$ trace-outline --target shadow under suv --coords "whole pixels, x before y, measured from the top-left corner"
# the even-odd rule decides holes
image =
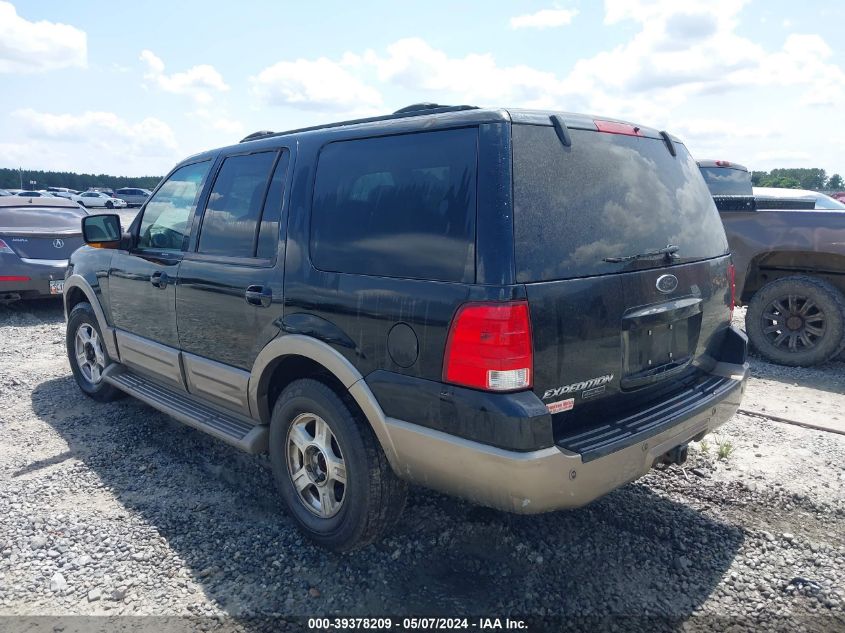
[[[747,374],[745,336],[730,326],[733,276],[724,229],[697,165],[678,138],[645,127],[573,114],[424,104],[390,115],[279,133],[258,133],[235,145],[185,159],[163,180],[124,234],[115,215],[88,216],[82,225],[87,245],[73,254],[65,286],[68,352],[74,376],[83,392],[103,402],[127,393],[249,453],[268,451],[281,496],[303,530],[318,543],[341,551],[376,539],[401,514],[408,481],[511,512],[534,513],[580,506],[646,473],[655,463],[683,461],[687,445],[729,419],[739,405]]]

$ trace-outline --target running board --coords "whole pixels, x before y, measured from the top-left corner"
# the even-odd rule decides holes
[[[244,451],[253,454],[266,452],[268,445],[269,428],[265,425],[257,425],[240,416],[225,412],[201,402],[186,393],[181,393],[158,384],[117,364],[113,364],[106,369],[103,375],[105,381],[132,396],[192,427],[202,431]]]

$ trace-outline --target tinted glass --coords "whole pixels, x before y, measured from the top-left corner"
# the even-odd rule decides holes
[[[820,193],[816,199],[815,208],[825,210],[845,210],[845,204],[829,196]]]
[[[181,250],[189,231],[189,223],[196,206],[205,178],[210,166],[209,161],[183,166],[174,172],[149,201],[144,211],[139,233],[138,247],[165,250]]]
[[[322,150],[317,169],[311,228],[311,253],[315,266],[324,270],[398,277],[469,282],[474,280],[474,252],[476,203],[477,128],[466,128],[332,143]]]
[[[751,175],[748,171],[734,169],[730,168],[708,167],[699,168],[713,196],[714,195],[739,195],[748,196],[753,195]]]
[[[681,143],[676,144],[677,156],[673,158],[662,140],[571,129],[571,147],[563,146],[552,127],[513,124],[515,253],[518,281],[536,281],[589,276],[666,265],[661,258],[615,263],[604,262],[603,258],[633,255],[672,245],[679,246],[677,263],[712,257],[727,253],[726,237],[712,198],[694,161]]]
[[[256,256],[260,258],[270,259],[275,255],[280,234],[280,222],[285,180],[289,159],[288,151],[284,151],[280,157],[268,190],[263,209],[259,232]]]
[[[277,152],[263,152],[254,154],[230,157],[225,159],[212,188],[202,222],[198,249],[200,253],[239,257],[252,257],[254,253],[256,233],[270,177],[270,172],[277,156]]]

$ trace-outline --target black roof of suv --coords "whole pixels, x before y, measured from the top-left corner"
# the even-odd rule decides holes
[[[248,137],[240,144],[199,154],[182,162],[161,182],[123,237],[113,221],[98,215],[85,222],[88,247],[74,253],[65,289],[70,343],[78,330],[98,326],[106,355],[68,349],[80,388],[104,400],[123,390],[246,451],[270,453],[280,490],[304,531],[323,544],[342,549],[369,541],[389,524],[408,480],[506,510],[529,513],[580,505],[647,471],[655,461],[682,461],[685,443],[726,421],[737,407],[747,371],[744,336],[731,327],[732,273],[724,231],[698,167],[680,140],[662,131],[616,120],[569,113],[423,105],[386,116]]]

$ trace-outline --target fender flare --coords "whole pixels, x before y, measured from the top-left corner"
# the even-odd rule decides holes
[[[253,418],[260,419],[262,424],[269,424],[271,413],[267,401],[269,384],[268,371],[277,361],[286,356],[301,356],[310,359],[327,369],[341,382],[358,405],[372,428],[392,467],[397,470],[398,460],[385,415],[360,372],[343,356],[329,345],[319,340],[308,336],[296,334],[286,334],[275,338],[262,349],[254,362],[250,377],[248,391],[249,408]]]
[[[113,359],[119,361],[120,359],[115,334],[115,329],[109,325],[96,294],[89,282],[82,276],[78,274],[72,274],[64,281],[63,302],[66,321],[68,316],[68,311],[67,298],[71,289],[77,288],[83,292],[94,311],[99,327],[104,339],[109,356]]]

